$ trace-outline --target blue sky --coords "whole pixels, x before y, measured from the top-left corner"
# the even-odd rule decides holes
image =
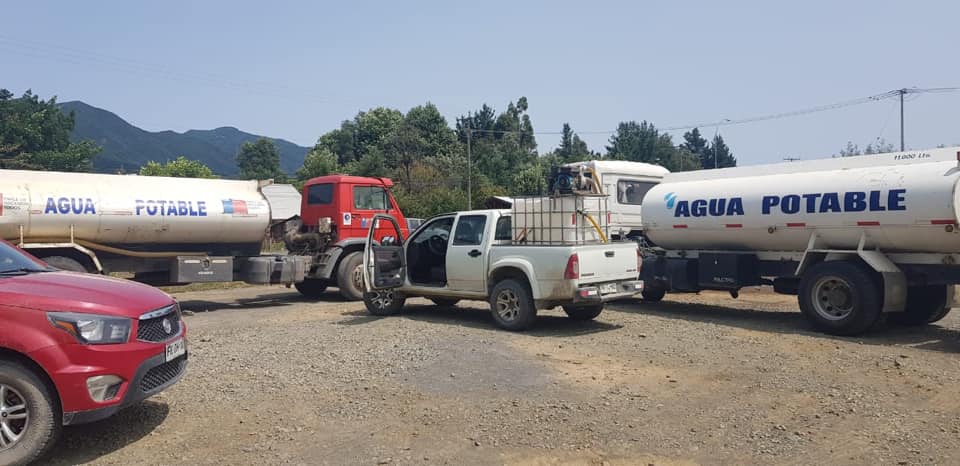
[[[694,2],[589,1],[381,2],[231,1],[93,2],[3,1],[4,28],[0,32],[0,85],[18,93],[30,87],[42,96],[58,95],[61,101],[80,100],[114,112],[146,130],[181,130],[231,126],[308,145],[359,110],[382,105],[405,110],[430,100],[451,120],[486,103],[499,110],[520,96],[527,96],[536,131],[557,131],[568,121],[579,132],[612,131],[620,120],[647,120],[664,127],[764,115],[863,97],[902,87],[960,87],[960,32],[957,27],[960,2],[811,1],[799,2]],[[863,146],[879,137],[899,144],[898,112],[895,101],[887,100],[823,113],[719,128],[742,165],[778,161],[785,157],[820,158],[837,152],[849,140]],[[912,95],[906,106],[908,148],[960,144],[959,93]],[[609,134],[583,134],[591,149],[602,150]],[[554,148],[557,135],[539,135],[541,153]],[[701,130],[710,137],[717,128],[704,126]]]

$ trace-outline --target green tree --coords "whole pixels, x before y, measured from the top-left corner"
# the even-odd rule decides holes
[[[590,152],[586,143],[580,139],[578,135],[573,131],[568,123],[563,124],[560,146],[554,152],[559,158],[562,163],[566,163],[590,160],[595,155]]]
[[[344,166],[344,171],[349,174],[358,176],[373,177],[387,177],[391,175],[390,170],[386,163],[384,156],[381,152],[375,151],[363,155],[359,160],[353,161]]]
[[[718,133],[714,138],[710,147],[706,149],[705,157],[701,158],[702,164],[702,168],[707,169],[733,167],[737,165],[736,159],[730,151],[729,147],[724,142],[722,137]]]
[[[868,155],[873,154],[877,154],[895,152],[896,150],[893,144],[886,142],[883,138],[879,138],[872,143],[868,144],[864,150],[864,154]]]
[[[92,167],[92,159],[101,149],[89,141],[71,142],[69,137],[75,125],[74,114],[65,115],[57,106],[55,97],[45,101],[28,90],[19,98],[14,98],[12,93],[5,89],[0,89],[0,168],[69,171],[90,171]]]
[[[211,169],[201,162],[196,160],[188,159],[184,156],[180,156],[174,160],[165,163],[161,163],[154,161],[150,161],[138,171],[140,176],[160,176],[171,177],[194,178],[218,178]]]
[[[848,157],[861,155],[862,153],[858,146],[850,141],[848,141],[846,147],[841,150],[838,155],[841,157]]]
[[[306,155],[303,166],[297,172],[297,181],[303,182],[316,177],[332,174],[337,172],[340,167],[336,156],[328,149],[319,145],[315,147]]]
[[[638,123],[634,121],[620,122],[615,133],[610,139],[610,143],[607,147],[607,158],[648,163],[664,166],[669,168],[673,162],[676,150],[672,143],[671,135],[665,133],[661,134],[654,125],[645,121]]]
[[[698,158],[700,167],[707,168],[706,164],[709,157],[713,155],[708,155],[709,149],[709,143],[701,134],[698,128],[694,128],[690,131],[683,134],[684,142],[680,144],[679,148],[684,149],[694,156]]]
[[[246,142],[242,144],[236,159],[240,172],[240,177],[244,179],[252,179],[263,180],[272,179],[277,182],[286,182],[286,176],[280,169],[280,154],[278,148],[270,139],[261,138],[254,142]]]

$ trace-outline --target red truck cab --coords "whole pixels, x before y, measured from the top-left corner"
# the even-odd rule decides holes
[[[184,325],[178,304],[167,294],[143,284],[102,276],[62,271],[53,268],[4,241],[0,241],[0,395],[0,464],[25,464],[37,459],[55,444],[63,425],[80,424],[104,419],[167,388],[177,382],[185,372],[187,357]]]
[[[344,175],[327,175],[308,180],[303,187],[300,214],[305,231],[323,231],[328,225],[331,231],[329,243],[322,247],[322,252],[307,273],[307,279],[295,286],[300,292],[309,297],[319,297],[330,283],[337,286],[345,299],[352,300],[362,300],[362,252],[373,217],[377,214],[388,214],[396,218],[402,227],[401,233],[405,238],[408,234],[407,221],[390,191],[394,183],[386,178],[375,178]],[[393,225],[372,225],[375,229],[374,238],[377,242],[382,242],[384,237],[396,235]]]

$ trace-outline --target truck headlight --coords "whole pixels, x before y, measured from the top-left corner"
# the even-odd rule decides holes
[[[54,327],[66,331],[85,344],[113,344],[126,343],[129,339],[132,323],[131,319],[119,317],[67,312],[48,312],[48,318]]]

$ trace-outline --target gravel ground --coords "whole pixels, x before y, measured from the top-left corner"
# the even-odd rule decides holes
[[[686,464],[960,464],[960,357],[960,317],[952,314],[936,325],[915,329],[884,327],[862,338],[837,338],[814,333],[802,320],[793,297],[749,290],[736,300],[719,293],[672,296],[660,304],[626,302],[612,305],[593,323],[573,322],[556,310],[543,312],[534,331],[518,334],[496,330],[483,303],[462,303],[454,308],[441,308],[422,300],[411,301],[403,316],[381,318],[368,316],[360,303],[341,302],[333,292],[322,302],[308,302],[283,287],[259,287],[177,294],[189,315],[190,367],[183,381],[163,394],[99,424],[69,428],[48,464],[362,464],[675,465]]]

